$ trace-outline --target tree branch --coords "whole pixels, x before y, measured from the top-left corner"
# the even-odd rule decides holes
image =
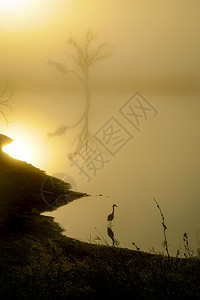
[[[97,56],[97,57],[92,60],[88,63],[90,65],[99,60],[107,58],[111,56],[114,52],[113,52],[106,54]]]
[[[92,53],[90,57],[88,58],[88,62],[89,64],[91,60],[92,60],[100,54],[103,49],[103,48],[108,47],[108,44],[107,43],[103,43],[100,45],[99,46],[96,51]]]
[[[11,111],[11,105],[10,107],[9,103],[12,98],[13,91],[11,90],[13,89],[8,89],[11,87],[8,84],[8,82],[6,82],[5,86],[2,91],[0,95],[0,113],[3,117],[5,121],[7,126],[8,126],[8,120],[7,113],[4,111],[5,107],[10,111]]]
[[[85,48],[86,57],[86,61],[88,61],[88,50],[89,46],[91,43],[91,42],[95,40],[97,36],[101,31],[98,31],[95,35],[89,30],[88,29],[87,35],[86,50]]]
[[[85,87],[85,82],[82,77],[78,74],[78,72],[71,70],[67,71],[71,73],[73,73],[81,82]]]

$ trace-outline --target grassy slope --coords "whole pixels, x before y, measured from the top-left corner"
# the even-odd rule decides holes
[[[200,299],[200,260],[196,258],[190,259],[173,259],[170,266],[166,257],[126,249],[96,245],[81,242],[63,236],[60,227],[54,222],[52,218],[37,215],[32,218],[25,218],[21,223],[16,226],[10,227],[9,232],[5,233],[1,236],[0,253],[0,283],[1,281],[0,291],[1,299],[14,299],[17,294],[20,299],[103,299],[107,296],[111,299],[118,297],[122,299],[188,299],[192,297],[195,299]],[[13,227],[18,229],[14,232]]]

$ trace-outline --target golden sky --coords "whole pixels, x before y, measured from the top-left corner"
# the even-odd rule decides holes
[[[28,87],[36,88],[40,86],[47,88],[51,81],[51,88],[60,88],[60,77],[45,65],[45,55],[56,61],[68,63],[70,50],[67,40],[70,31],[80,42],[88,28],[94,31],[103,30],[99,40],[108,40],[115,53],[112,57],[94,66],[92,72],[97,84],[106,88],[116,88],[116,82],[120,83],[120,89],[126,89],[128,85],[135,83],[145,85],[152,89],[179,90],[194,90],[199,89],[200,67],[200,43],[199,39],[200,23],[199,16],[200,2],[195,0],[191,1],[183,0],[166,1],[154,0],[149,1],[139,0],[134,1],[130,0],[105,1],[89,0],[34,0],[22,9],[8,11],[0,10],[0,36],[1,40],[0,59],[1,71],[0,78],[12,80],[24,89]]]

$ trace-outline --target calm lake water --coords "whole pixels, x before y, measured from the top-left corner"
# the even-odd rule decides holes
[[[200,144],[199,140],[200,128],[200,121],[199,117],[200,103],[198,95],[159,94],[139,91],[146,100],[139,95],[133,96],[137,90],[131,92],[110,95],[100,94],[93,97],[89,119],[89,130],[92,136],[96,135],[103,145],[105,158],[96,157],[96,170],[90,166],[83,165],[83,154],[75,159],[79,167],[71,162],[68,157],[73,151],[73,142],[79,131],[75,129],[66,131],[66,135],[47,139],[47,133],[53,133],[62,125],[71,126],[77,122],[83,113],[85,103],[82,95],[48,94],[22,96],[15,109],[14,122],[6,132],[11,135],[18,128],[32,128],[34,134],[40,137],[38,146],[41,151],[40,159],[36,159],[33,163],[51,175],[57,176],[71,183],[73,188],[91,195],[91,197],[76,200],[52,213],[44,214],[54,216],[56,221],[64,227],[66,235],[84,241],[92,241],[97,235],[112,244],[111,240],[107,234],[107,215],[111,213],[113,203],[117,205],[112,227],[116,239],[120,242],[120,246],[134,249],[133,242],[144,251],[148,251],[153,248],[157,251],[162,251],[163,231],[159,211],[154,202],[154,198],[158,201],[164,214],[171,254],[175,255],[177,249],[184,251],[183,234],[187,232],[192,249],[197,250],[200,230],[199,212],[200,208],[200,190],[199,186],[200,164]],[[147,108],[141,109],[141,104]],[[79,170],[82,162],[82,171]]]

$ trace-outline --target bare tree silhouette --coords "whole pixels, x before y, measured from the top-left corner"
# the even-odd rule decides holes
[[[89,130],[89,115],[91,104],[90,76],[89,70],[91,66],[95,64],[96,62],[109,57],[114,53],[111,51],[107,42],[103,42],[97,45],[94,44],[100,32],[93,34],[91,30],[87,30],[85,41],[81,46],[73,37],[71,33],[68,39],[68,44],[72,47],[74,54],[69,56],[78,68],[75,70],[71,70],[65,67],[65,63],[61,63],[52,61],[48,59],[47,64],[52,66],[56,68],[61,74],[65,75],[71,73],[77,78],[84,89],[85,97],[85,108],[83,113],[79,120],[75,124],[71,126],[67,126],[68,129],[77,128],[81,125],[81,129],[75,138],[75,142],[78,141],[75,149],[74,154],[82,147],[84,143],[91,139],[92,141],[92,136]]]
[[[0,113],[4,120],[7,126],[8,126],[9,122],[8,120],[8,116],[11,111],[11,107],[10,103],[12,99],[13,91],[10,85],[6,81],[5,85],[0,93]]]

